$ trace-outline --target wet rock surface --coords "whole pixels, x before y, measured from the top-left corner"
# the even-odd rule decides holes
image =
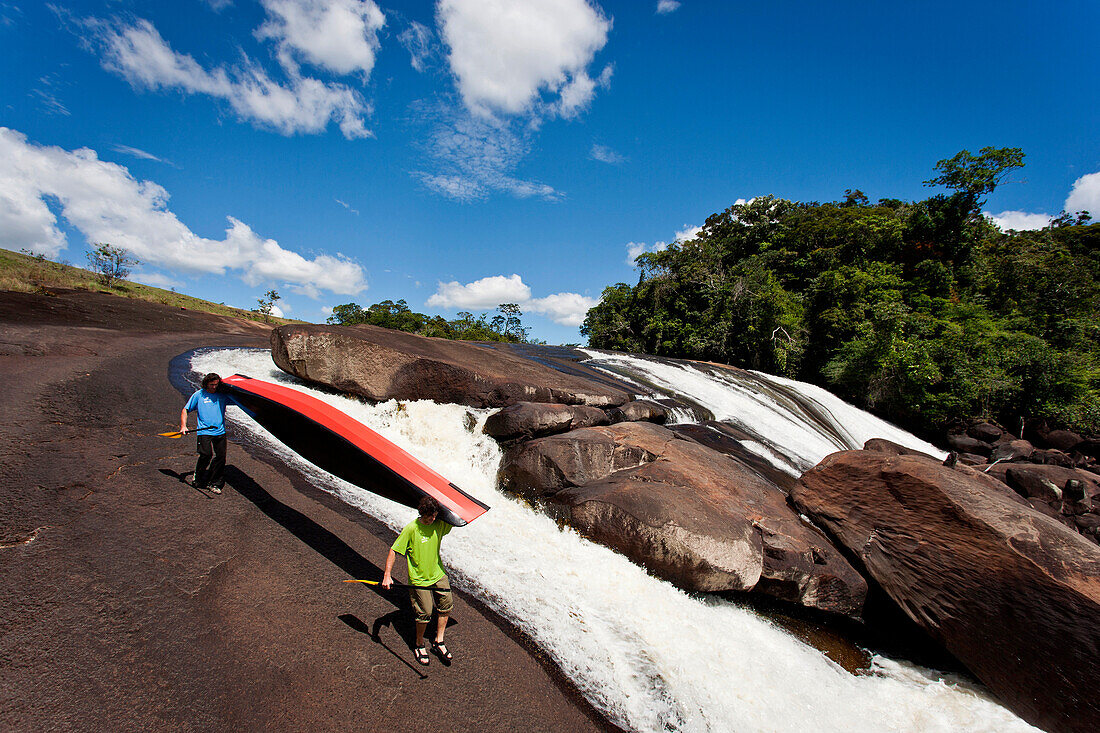
[[[609,730],[517,631],[464,593],[455,593],[455,622],[447,638],[456,660],[450,670],[434,664],[422,674],[411,658],[412,619],[406,593],[374,591],[341,580],[377,577],[394,533],[316,488],[276,458],[230,442],[225,492],[214,498],[177,479],[195,466],[195,439],[170,440],[155,435],[177,424],[184,397],[166,379],[172,357],[197,347],[267,347],[269,327],[97,293],[63,291],[51,296],[0,292],[0,371],[6,387],[0,397],[0,649],[0,730],[13,731],[405,730],[424,715],[424,698],[448,712],[448,729],[485,732],[530,729],[532,719],[546,731]]]
[[[866,594],[866,582],[833,548],[821,532],[791,511],[781,490],[738,461],[658,425],[647,423],[623,423],[611,426],[589,428],[527,442],[508,449],[500,474],[505,487],[528,498],[545,499],[564,507],[568,522],[586,535],[623,553],[656,574],[692,591],[757,590],[786,601],[845,615],[858,615]]]
[[[840,542],[877,584],[916,622],[960,660],[1022,717],[1048,730],[1089,731],[1100,729],[1100,702],[1094,693],[1100,680],[1100,549],[1077,533],[1031,508],[994,478],[964,466],[952,468],[915,456],[891,456],[867,450],[833,453],[802,478],[791,494],[796,504]]]

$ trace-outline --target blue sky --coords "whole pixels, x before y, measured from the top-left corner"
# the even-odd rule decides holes
[[[1064,209],[1100,212],[1100,103],[1090,86],[1100,66],[1094,35],[1100,10],[1097,2],[749,2],[686,0],[450,0],[384,3],[379,0],[219,0],[43,2],[0,0],[0,245],[83,264],[88,242],[105,241],[127,248],[143,261],[134,279],[247,308],[272,287],[286,316],[321,322],[334,304],[404,299],[416,310],[453,317],[460,310],[489,312],[500,302],[520,302],[533,335],[553,343],[581,341],[576,326],[607,284],[637,279],[630,256],[692,235],[710,214],[764,193],[797,200],[837,200],[848,187],[879,197],[924,198],[935,161],[988,145],[1023,147],[1027,165],[990,197],[985,209],[1006,228],[1038,227]]]

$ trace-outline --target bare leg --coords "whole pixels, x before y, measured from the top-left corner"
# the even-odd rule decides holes
[[[422,622],[416,621],[416,639],[415,648],[421,648],[426,646],[424,637],[428,622]]]
[[[438,622],[435,642],[439,644],[443,643],[445,631],[449,617],[449,614],[438,614]]]

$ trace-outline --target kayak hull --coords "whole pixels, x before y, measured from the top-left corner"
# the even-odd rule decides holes
[[[334,407],[305,393],[280,385],[236,374],[222,380],[223,389],[231,396],[261,425],[289,448],[318,467],[361,488],[407,506],[416,507],[423,495],[435,498],[441,506],[440,518],[455,526],[463,526],[487,511],[489,507],[468,494],[403,449]]]

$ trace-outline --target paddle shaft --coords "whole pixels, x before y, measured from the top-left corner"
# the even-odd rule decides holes
[[[434,590],[438,590],[441,592],[449,592],[451,589],[437,589],[432,586],[419,586],[407,584],[394,583],[389,587],[394,588],[417,589]],[[351,583],[355,582],[375,586],[381,586],[381,581],[363,580],[353,579],[351,580],[345,580],[342,582]]]

